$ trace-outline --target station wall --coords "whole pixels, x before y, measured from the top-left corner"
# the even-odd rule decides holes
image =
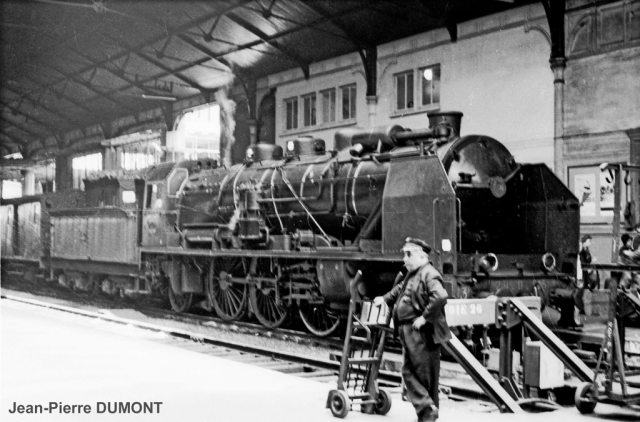
[[[550,46],[543,6],[536,5],[459,24],[457,42],[452,43],[447,30],[436,30],[378,46],[377,79],[377,99],[367,98],[363,65],[357,52],[310,65],[310,78],[305,80],[301,70],[296,69],[272,75],[258,83],[263,92],[276,87],[276,142],[281,145],[298,136],[312,135],[324,139],[328,148],[333,148],[333,135],[338,128],[349,126],[398,125],[409,128],[423,128],[428,126],[427,112],[433,110],[457,110],[463,112],[462,134],[484,134],[500,140],[513,152],[517,160],[525,162],[543,162],[553,167],[553,150],[554,98],[553,75],[549,65]],[[419,106],[421,71],[425,66],[440,66],[440,101],[434,105]],[[402,110],[397,109],[397,75],[408,73],[412,74],[414,104]],[[323,123],[323,93],[327,90],[336,90],[336,117],[333,122]],[[354,86],[357,92],[355,116],[342,116],[343,87]],[[315,94],[317,116],[315,125],[304,125],[304,97]],[[294,99],[298,101],[298,128],[287,128],[287,113],[291,114],[291,105],[287,110],[287,103]]]
[[[595,4],[586,0],[574,0],[568,3],[569,8],[566,17],[566,52],[564,129],[562,158],[566,183],[577,193],[582,192],[587,199],[582,205],[581,220],[581,233],[592,234],[594,249],[599,251],[600,262],[610,262],[612,250],[617,250],[619,239],[612,238],[613,200],[613,186],[599,170],[599,165],[603,163],[640,163],[640,1],[619,1],[606,4]],[[622,211],[629,202],[638,202],[639,189],[637,179],[626,185],[623,194]],[[635,222],[626,222],[625,227],[639,222],[636,209]],[[596,182],[590,187],[589,182]]]

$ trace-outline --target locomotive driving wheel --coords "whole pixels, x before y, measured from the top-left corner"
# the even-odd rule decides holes
[[[247,309],[248,289],[246,283],[240,283],[233,280],[244,276],[245,272],[243,262],[240,257],[219,257],[211,264],[206,283],[206,293],[208,301],[215,310],[218,316],[225,321],[232,321],[240,319],[245,315]]]
[[[277,328],[282,326],[289,320],[289,309],[279,295],[283,292],[278,290],[277,282],[277,278],[270,267],[270,260],[253,258],[251,266],[250,274],[257,279],[257,283],[252,283],[249,289],[251,305],[255,315],[262,325],[268,328]]]
[[[338,313],[332,310],[326,305],[323,303],[312,303],[305,301],[299,301],[298,306],[299,314],[304,324],[310,332],[319,337],[326,337],[331,335],[337,331],[340,325],[340,319]]]

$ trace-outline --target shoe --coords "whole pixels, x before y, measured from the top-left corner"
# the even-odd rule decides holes
[[[431,409],[429,413],[418,422],[434,422],[438,419],[439,415],[439,410],[435,405],[431,405]]]

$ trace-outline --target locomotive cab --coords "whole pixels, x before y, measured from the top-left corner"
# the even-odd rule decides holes
[[[189,174],[189,170],[182,166],[171,163],[162,163],[148,171],[144,194],[144,201],[142,209],[142,246],[150,247],[167,246],[179,246],[179,237],[175,230],[178,212],[177,207],[179,193],[185,184]]]

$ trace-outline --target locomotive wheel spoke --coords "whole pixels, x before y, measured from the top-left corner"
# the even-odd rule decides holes
[[[268,328],[277,328],[283,326],[287,321],[289,314],[288,309],[283,305],[276,302],[275,287],[264,289],[258,288],[254,284],[250,288],[250,297],[253,310],[257,318],[261,324]]]
[[[254,269],[251,275],[261,277],[267,277],[274,280],[274,284],[263,281],[259,288],[255,283],[250,286],[250,298],[253,311],[262,325],[268,328],[277,328],[287,324],[289,317],[289,309],[277,298],[276,293],[275,275],[271,274],[270,261],[263,259],[257,259],[253,264]]]
[[[246,284],[233,282],[232,278],[244,277],[244,267],[241,258],[237,257],[224,257],[222,258],[216,258],[211,267],[206,280],[206,290],[207,298],[210,304],[215,310],[216,313],[222,320],[231,321],[240,319],[246,314],[247,304],[248,289]]]
[[[320,337],[330,336],[337,331],[340,325],[340,319],[337,313],[331,310],[324,304],[311,304],[307,302],[301,302],[299,305],[299,314],[304,324],[310,332]]]

